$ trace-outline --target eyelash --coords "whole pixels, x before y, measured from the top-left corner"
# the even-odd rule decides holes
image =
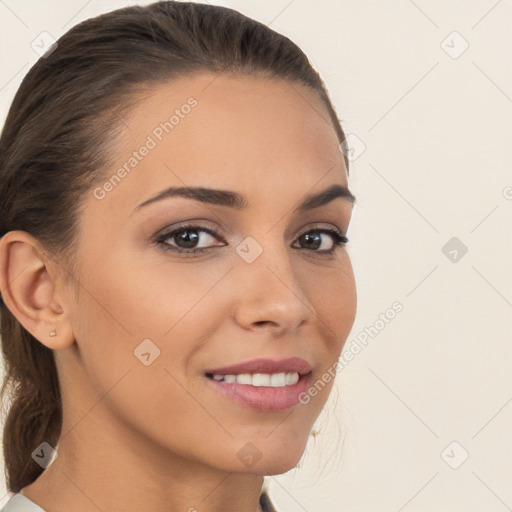
[[[172,246],[164,241],[172,238],[176,234],[183,231],[189,231],[206,232],[214,237],[223,241],[219,233],[215,229],[204,226],[189,224],[184,224],[173,229],[158,236],[155,241],[164,251],[171,251],[185,255],[202,254],[207,252],[215,247],[210,247],[194,249],[185,249]],[[339,248],[345,245],[349,240],[346,236],[331,228],[314,228],[298,235],[297,239],[306,234],[312,234],[325,233],[331,235],[333,240],[333,245],[331,249],[322,251],[312,250],[312,252],[327,256],[331,255]],[[309,250],[306,248],[299,248],[305,250]]]

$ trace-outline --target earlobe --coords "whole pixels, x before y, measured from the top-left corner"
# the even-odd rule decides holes
[[[36,238],[24,231],[17,230],[6,233],[0,240],[0,286],[3,300],[6,306],[17,319],[23,327],[48,348],[58,350],[71,345],[74,341],[74,335],[66,314],[56,297],[57,274],[54,268],[50,267],[50,261],[45,254]]]

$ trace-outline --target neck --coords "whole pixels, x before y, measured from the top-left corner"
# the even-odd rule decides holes
[[[165,451],[161,445],[142,440],[140,433],[116,430],[113,418],[102,418],[96,412],[74,420],[63,426],[61,438],[58,447],[58,456],[34,483],[23,488],[21,493],[44,509],[59,512],[70,510],[77,512],[96,512],[100,510],[122,510],[126,512],[138,512],[142,510],[154,512],[184,511],[191,512],[224,512],[231,509],[240,512],[260,512],[259,499],[263,482],[263,476],[246,473],[236,473],[201,464]]]

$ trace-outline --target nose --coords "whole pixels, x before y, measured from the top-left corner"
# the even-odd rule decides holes
[[[286,248],[280,249],[264,250],[258,258],[251,263],[247,263],[242,257],[238,259],[233,277],[237,284],[235,288],[238,294],[238,300],[234,315],[238,324],[245,329],[256,331],[268,329],[276,336],[292,333],[309,320],[315,310],[304,295],[304,282],[297,270],[292,267]]]

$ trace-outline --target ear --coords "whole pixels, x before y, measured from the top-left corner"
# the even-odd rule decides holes
[[[65,348],[73,344],[74,336],[66,310],[64,283],[60,280],[56,262],[50,259],[36,238],[24,231],[14,230],[6,233],[0,240],[0,288],[3,300],[6,306],[17,319],[24,328],[43,344],[51,349],[57,350]],[[56,334],[51,337],[50,332],[54,330]]]

